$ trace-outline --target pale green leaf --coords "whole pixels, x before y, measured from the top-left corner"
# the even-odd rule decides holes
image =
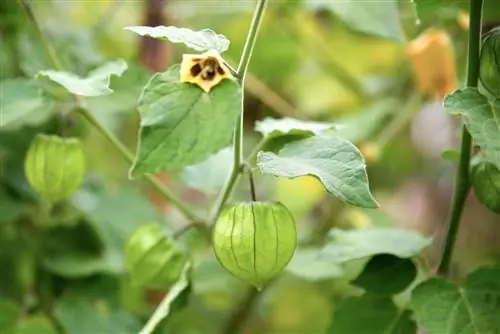
[[[486,97],[480,94],[476,88],[467,88],[458,90],[446,97],[444,104],[445,108],[449,113],[462,115],[466,126],[476,144],[480,146],[484,155],[484,159],[494,164],[500,168],[500,99],[491,104]]]
[[[319,249],[298,249],[295,253],[292,259],[286,268],[287,271],[296,276],[304,278],[312,281],[329,279],[341,277],[343,273],[342,267],[323,258]]]
[[[411,318],[410,312],[398,310],[393,301],[388,297],[366,293],[358,297],[351,297],[341,302],[334,312],[331,325],[328,334],[417,334],[417,329],[416,325]]]
[[[430,244],[432,239],[423,236],[416,232],[404,229],[396,228],[364,228],[366,229],[351,230],[332,229],[329,233],[329,240],[323,251],[323,256],[333,263],[341,263],[373,256],[379,254],[391,254],[400,258],[409,258],[418,254]]]
[[[24,125],[35,125],[43,122],[53,115],[53,108],[43,99],[40,88],[31,80],[23,78],[14,78],[0,81],[0,128],[8,127],[9,128],[17,128]]]
[[[486,267],[479,269],[468,276],[463,287],[458,287],[451,282],[441,278],[432,278],[420,284],[413,290],[411,303],[417,323],[421,326],[430,334],[491,334],[500,332],[500,267]]]
[[[211,50],[215,50],[221,53],[225,51],[229,48],[230,42],[224,35],[218,34],[209,29],[205,29],[196,31],[186,28],[181,28],[173,26],[158,26],[154,27],[142,26],[130,26],[125,28],[125,29],[136,33],[142,36],[146,36],[158,39],[167,40],[173,43],[183,43],[188,47],[200,52]]]
[[[139,102],[139,111],[141,118],[140,138],[135,160],[130,173],[132,177],[147,173],[152,173],[165,170],[174,170],[198,163],[229,144],[232,138],[234,129],[241,110],[242,93],[239,84],[232,80],[226,79],[206,93],[200,88],[193,84],[180,82],[179,65],[174,65],[165,72],[156,74],[146,86]]]
[[[352,283],[357,286],[362,288],[372,293],[384,295],[392,295],[397,294],[405,290],[415,279],[417,275],[417,270],[416,266],[411,259],[400,258],[389,254],[378,254],[373,257],[366,265],[362,272]]]
[[[178,281],[169,289],[169,293],[166,295],[144,327],[138,334],[148,334],[152,333],[161,321],[165,319],[169,315],[171,308],[172,304],[181,294],[189,285],[188,274],[191,268],[189,263],[186,264],[183,271]]]
[[[448,6],[458,1],[456,0],[416,0],[412,1],[414,2],[416,8],[417,14],[420,19],[424,19],[427,16],[431,14],[435,11],[443,7]]]
[[[232,167],[233,159],[233,152],[232,147],[226,147],[218,152],[209,156],[206,160],[198,164],[186,167],[182,172],[181,176],[188,186],[212,194],[218,193],[223,186]]]
[[[114,91],[110,87],[110,76],[121,76],[127,68],[127,63],[123,60],[118,60],[113,62],[107,63],[90,72],[87,77],[83,78],[75,74],[69,72],[50,70],[40,71],[37,75],[37,77],[47,77],[53,81],[61,85],[70,92],[77,95],[90,97],[108,95]]]
[[[270,152],[259,152],[257,159],[257,163],[262,173],[277,176],[291,178],[309,175],[317,178],[329,193],[352,205],[368,208],[375,208],[379,205],[370,193],[365,161],[356,147],[348,141],[332,135],[316,136],[287,144],[277,155]]]
[[[352,30],[366,34],[399,41],[403,41],[405,39],[400,20],[398,9],[398,4],[396,0],[388,0],[384,1],[376,0],[366,0],[362,1],[354,0],[345,0],[341,1],[333,0],[309,0],[308,5],[313,8],[325,8],[330,10],[338,17],[346,23]]]

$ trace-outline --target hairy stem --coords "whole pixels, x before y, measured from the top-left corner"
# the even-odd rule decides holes
[[[129,162],[133,162],[134,158],[133,154],[110,132],[91,114],[85,109],[79,107],[74,110],[79,111],[90,124],[107,139],[116,150]],[[190,220],[195,221],[199,221],[202,219],[199,218],[187,207],[162,183],[153,176],[151,175],[146,175],[145,178],[153,187],[173,205]],[[60,71],[64,70],[61,62],[57,55],[54,51],[38,21],[34,12],[30,4],[27,0],[22,0],[20,1],[34,25],[43,44],[46,52],[50,59],[54,68]],[[75,100],[77,105],[80,105],[80,97],[75,95]]]
[[[448,224],[448,228],[445,240],[444,250],[441,262],[438,268],[438,274],[445,275],[449,273],[453,252],[456,241],[462,214],[467,196],[470,188],[469,171],[472,142],[472,138],[464,125],[462,131],[462,139],[459,163],[456,175],[455,185],[452,205]],[[470,24],[468,42],[467,77],[467,87],[477,87],[478,83],[480,54],[481,30],[483,0],[470,0]]]
[[[217,219],[223,206],[229,198],[240,178],[242,169],[243,137],[243,111],[244,99],[241,100],[241,112],[234,133],[233,150],[234,154],[234,158],[232,170],[228,177],[223,189],[215,202],[211,220],[213,222]],[[262,21],[266,6],[268,0],[258,0],[258,1],[252,20],[249,31],[236,73],[239,80],[242,86],[242,90],[244,91],[244,82],[250,61],[253,49],[255,45],[259,29]]]

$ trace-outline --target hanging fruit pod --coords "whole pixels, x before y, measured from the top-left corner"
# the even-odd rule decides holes
[[[82,184],[85,172],[85,160],[82,145],[79,139],[75,138],[64,138],[53,135],[38,134],[33,140],[25,158],[25,173],[28,181],[34,190],[50,202],[57,202],[62,201],[70,197]]]
[[[479,77],[482,87],[491,95],[496,98],[500,97],[500,27],[497,27],[488,32],[483,38],[480,60],[480,72]]]
[[[188,260],[187,256],[178,242],[170,238],[165,232],[161,225],[157,223],[149,223],[141,226],[134,231],[128,240],[125,249],[125,264],[133,284],[150,288],[164,289],[169,287],[178,280]]]
[[[217,258],[222,266],[235,276],[255,286],[260,290],[268,280],[280,273],[291,260],[297,246],[297,233],[294,219],[288,209],[280,203],[251,202],[249,203],[238,203],[227,206],[222,212],[213,229],[213,248]]]

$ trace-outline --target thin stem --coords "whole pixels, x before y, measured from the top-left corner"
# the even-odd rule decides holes
[[[253,175],[252,168],[248,163],[245,163],[243,164],[248,174],[249,178],[250,189],[252,201],[258,201],[256,200],[256,196],[255,185]]]
[[[234,158],[232,170],[227,180],[223,189],[219,195],[214,205],[212,212],[211,222],[214,222],[217,218],[222,208],[230,196],[240,178],[240,174],[242,169],[243,137],[243,119],[244,99],[241,100],[241,112],[234,133],[233,149],[234,153]],[[268,0],[258,0],[258,1],[252,20],[246,41],[237,70],[236,70],[238,78],[242,86],[242,90],[244,91],[244,83],[245,77],[251,57],[266,6]]]
[[[112,145],[129,163],[133,162],[134,158],[133,154],[110,132],[90,113],[81,107],[81,100],[78,95],[74,95],[75,100],[78,107],[75,110],[81,113],[88,122],[109,141]],[[153,176],[151,175],[146,175],[145,178],[150,184],[182,213],[190,220],[195,221],[199,221],[202,219],[199,218],[187,207],[162,183]],[[29,17],[35,26],[40,38],[53,65],[58,70],[63,71],[64,69],[61,62],[51,46],[42,29],[30,4],[27,0],[20,0]]]
[[[437,272],[441,275],[447,275],[449,272],[454,248],[456,241],[463,209],[470,187],[469,173],[472,139],[464,125],[462,131],[462,139],[459,163],[456,175],[455,186],[452,205],[449,220],[442,259]],[[470,24],[468,42],[467,77],[467,87],[477,87],[478,83],[481,33],[482,13],[483,0],[470,0]]]
[[[25,10],[30,19],[33,23],[36,29],[45,50],[53,65],[56,70],[62,71],[63,67],[62,63],[55,52],[52,46],[49,42],[42,28],[35,15],[29,0],[19,0],[21,4]]]

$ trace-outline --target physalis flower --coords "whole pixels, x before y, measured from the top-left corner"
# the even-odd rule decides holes
[[[409,42],[406,48],[406,54],[410,63],[417,86],[422,93],[438,98],[442,98],[455,89],[456,83],[455,60],[451,39],[445,31],[436,29],[430,28],[415,39]]]
[[[180,67],[180,81],[183,82],[192,83],[197,85],[207,93],[215,86],[225,79],[234,79],[234,76],[217,51],[208,51],[202,54],[184,54]]]

